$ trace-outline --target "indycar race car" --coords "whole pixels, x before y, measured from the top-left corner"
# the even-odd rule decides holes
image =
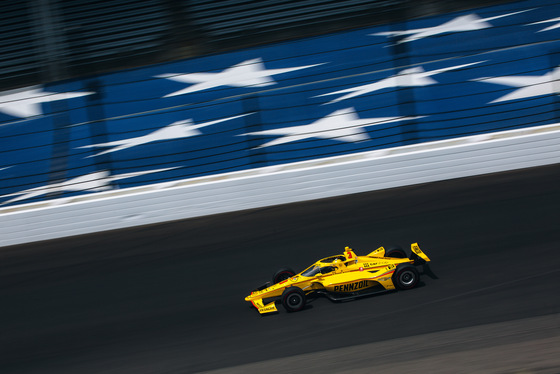
[[[295,312],[304,309],[308,300],[320,295],[325,296],[334,301],[347,300],[397,289],[402,290],[407,290],[415,287],[419,281],[420,274],[416,267],[420,265],[426,266],[430,259],[422,252],[417,243],[413,243],[411,247],[412,253],[408,258],[404,251],[398,247],[386,250],[383,246],[364,256],[356,256],[352,249],[347,246],[342,254],[321,259],[303,271],[297,274],[289,268],[283,268],[274,273],[273,280],[254,290],[245,300],[251,302],[260,314],[265,314],[277,312],[277,301],[281,303],[288,312]]]

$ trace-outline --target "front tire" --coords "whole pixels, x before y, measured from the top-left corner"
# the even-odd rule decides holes
[[[398,266],[396,270],[393,275],[393,282],[396,288],[402,290],[407,290],[416,287],[419,282],[419,274],[417,270],[414,266],[407,264]]]
[[[288,267],[285,267],[280,269],[275,273],[274,274],[272,280],[272,284],[276,284],[292,277],[296,274],[295,273],[292,269]]]
[[[294,312],[301,311],[305,307],[306,303],[306,296],[304,292],[298,287],[290,287],[285,289],[282,295],[282,303],[287,312]]]

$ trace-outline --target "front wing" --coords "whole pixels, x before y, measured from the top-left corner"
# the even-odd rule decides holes
[[[265,305],[263,299],[256,299],[251,301],[254,307],[257,309],[260,314],[265,314],[278,312],[275,301],[273,301]]]

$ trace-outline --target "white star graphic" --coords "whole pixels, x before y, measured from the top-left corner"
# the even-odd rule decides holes
[[[166,74],[155,76],[158,78],[163,78],[183,83],[195,83],[189,87],[166,95],[163,97],[170,97],[205,90],[216,87],[222,86],[245,87],[265,87],[276,83],[271,77],[275,75],[313,67],[321,64],[308,65],[289,68],[273,69],[266,69],[261,58],[257,58],[244,61],[218,73],[199,73],[177,74]]]
[[[541,76],[512,76],[494,77],[480,78],[472,81],[496,84],[520,88],[510,93],[492,101],[489,103],[495,103],[532,97],[560,93],[555,88],[554,82],[560,81],[560,67],[558,67],[552,71]]]
[[[533,9],[529,9],[487,18],[481,18],[477,15],[473,13],[468,15],[460,16],[453,19],[438,26],[423,28],[408,30],[383,32],[375,33],[369,35],[376,36],[409,36],[397,41],[397,44],[413,41],[437,35],[477,30],[493,27],[488,21],[505,17],[525,12]]]
[[[546,23],[559,22],[555,24],[538,31],[539,32],[547,31],[558,28],[560,27],[560,17],[556,17],[558,18],[554,18],[537,22],[531,23],[527,25],[534,25]]]
[[[156,141],[176,139],[190,137],[202,134],[200,128],[249,115],[250,113],[225,118],[195,125],[191,119],[183,120],[175,122],[163,128],[142,136],[109,142],[89,145],[78,147],[82,149],[86,148],[111,147],[111,148],[87,157],[93,157],[113,152],[119,151],[133,147]]]
[[[392,87],[413,87],[424,86],[439,83],[430,77],[431,76],[445,72],[459,69],[484,62],[482,61],[460,65],[429,71],[426,72],[421,66],[403,70],[395,75],[373,83],[349,88],[315,96],[317,97],[340,94],[347,94],[326,103],[325,104],[335,103],[340,101],[358,96]]]
[[[18,196],[0,204],[3,205],[40,196],[58,192],[70,192],[83,191],[98,192],[111,189],[110,182],[125,179],[132,178],[138,176],[165,171],[179,168],[177,167],[167,168],[116,175],[112,175],[107,171],[101,171],[95,172],[74,178],[63,182],[51,184],[44,186],[29,189],[6,195],[0,196],[3,198],[13,196]]]
[[[24,118],[42,115],[42,103],[69,99],[93,94],[93,92],[70,92],[56,93],[45,91],[39,87],[34,87],[21,90],[17,90],[7,91],[0,93],[0,112],[16,117]]]
[[[371,139],[364,128],[364,127],[384,124],[394,122],[414,119],[419,117],[381,117],[360,119],[353,108],[346,108],[334,112],[327,116],[307,125],[296,126],[253,132],[240,135],[282,135],[282,137],[268,142],[255,148],[267,147],[312,138],[330,139],[339,141],[350,142],[357,142]]]

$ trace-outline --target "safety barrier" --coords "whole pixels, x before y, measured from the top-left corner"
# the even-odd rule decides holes
[[[269,170],[295,170],[304,164],[329,165],[328,169],[313,169],[328,173],[339,172],[330,160],[361,158],[368,155],[418,147],[432,150],[434,145],[482,139],[497,133],[547,128],[558,122],[559,28],[551,14],[560,13],[560,5],[551,0],[530,0],[388,25],[361,29],[118,72],[0,93],[0,218],[6,221],[6,244],[55,237],[43,234],[33,235],[35,225],[25,226],[43,216],[38,211],[73,211],[72,204],[94,207],[109,196],[119,196],[129,202],[124,211],[134,211],[132,202],[138,191],[175,191],[179,185],[195,187],[200,181],[227,180],[218,190],[242,196],[243,190],[225,188],[242,176],[261,190],[271,192],[271,198],[258,194],[263,200],[234,205],[226,211],[299,200],[283,197],[260,185],[265,175],[287,185],[282,188],[290,192],[293,175],[273,173]],[[201,201],[171,208],[152,206],[153,213],[118,215],[117,222],[90,226],[107,229],[126,226],[125,222],[141,224],[214,213],[215,209],[199,209],[206,197],[195,195]],[[309,199],[355,192],[355,187],[326,186],[324,190],[341,191],[333,195],[310,193]],[[372,186],[366,172],[355,175],[337,174],[339,178],[358,179],[349,184]],[[482,157],[494,160],[504,150],[485,150]],[[308,180],[302,174],[296,177],[306,183],[326,183],[322,177]],[[541,150],[519,145],[525,153],[538,155]],[[512,166],[505,161],[496,170],[509,170]],[[555,160],[545,150],[542,159]],[[89,221],[89,215],[79,214],[79,220]],[[415,159],[408,167],[421,168]],[[93,217],[105,215],[95,208]],[[37,219],[27,215],[32,210],[37,213]],[[186,209],[188,214],[168,213]],[[442,174],[443,180],[457,174]]]
[[[201,216],[363,192],[509,170],[552,164],[560,162],[560,124],[488,134],[336,157],[213,176],[133,188],[127,190],[102,192],[95,195],[95,199],[85,195],[65,199],[0,209],[0,246],[4,246],[23,243]]]

